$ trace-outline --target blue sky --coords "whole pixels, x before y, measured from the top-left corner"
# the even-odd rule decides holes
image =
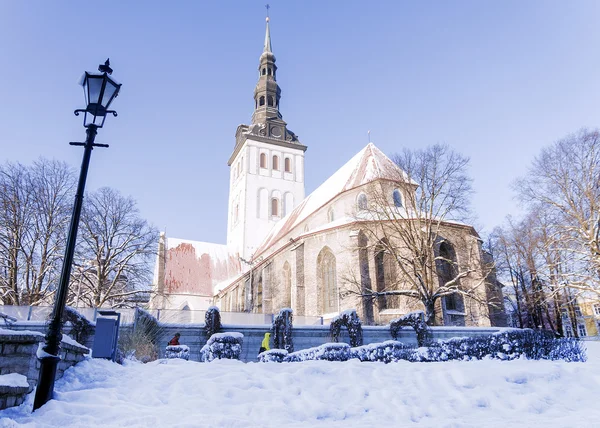
[[[600,36],[597,25],[600,3],[596,1],[316,1],[276,1],[271,2],[271,33],[282,93],[281,110],[289,126],[309,148],[306,154],[306,187],[307,195],[364,146],[370,129],[372,141],[389,156],[405,147],[417,148],[440,142],[446,143],[471,159],[470,171],[476,192],[473,199],[479,230],[488,231],[518,210],[510,184],[525,172],[532,159],[542,147],[582,127],[599,126]],[[265,1],[102,1],[0,1],[0,137],[1,159],[28,163],[41,156],[63,160],[79,168],[82,151],[67,144],[85,138],[81,120],[71,112],[83,106],[83,94],[76,82],[84,70],[93,70],[108,57],[123,88],[113,106],[120,115],[108,118],[96,141],[111,144],[111,148],[94,150],[88,181],[88,190],[108,185],[136,198],[143,215],[173,237],[225,243],[228,188],[228,159],[234,147],[236,125],[249,122],[253,107],[252,95],[264,36]]]

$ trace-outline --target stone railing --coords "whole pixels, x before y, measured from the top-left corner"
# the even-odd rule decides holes
[[[25,395],[33,390],[37,383],[40,364],[36,354],[40,343],[44,341],[44,335],[36,331],[0,329],[0,375],[17,374],[24,376],[27,380],[28,388],[16,387],[10,383],[6,385],[0,385],[0,409],[20,404]],[[71,340],[66,339],[61,343],[60,360],[57,367],[56,379],[61,378],[65,370],[83,360],[89,349]],[[0,384],[4,378],[0,377]]]

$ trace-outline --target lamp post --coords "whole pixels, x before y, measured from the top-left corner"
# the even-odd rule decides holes
[[[56,291],[52,317],[49,323],[44,346],[38,356],[40,363],[40,368],[33,409],[36,410],[52,398],[57,365],[60,359],[59,354],[62,337],[63,315],[66,301],[77,234],[91,153],[94,147],[109,147],[105,144],[95,144],[97,129],[102,127],[108,113],[118,116],[114,110],[108,110],[109,106],[119,93],[121,85],[109,76],[112,72],[108,59],[105,64],[99,66],[97,73],[85,72],[79,83],[83,86],[87,108],[75,110],[75,116],[84,113],[84,124],[87,136],[85,143],[76,142],[69,145],[84,146],[84,152],[67,241],[59,285]]]

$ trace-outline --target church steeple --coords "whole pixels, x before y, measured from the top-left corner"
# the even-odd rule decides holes
[[[254,89],[254,98],[255,106],[250,125],[239,125],[236,134],[236,145],[228,163],[230,166],[246,140],[250,138],[266,143],[278,145],[288,145],[305,151],[306,147],[302,145],[295,134],[287,128],[287,124],[283,119],[279,108],[280,106],[281,90],[277,82],[277,72],[276,59],[272,49],[270,26],[270,19],[267,15],[263,51],[260,56],[258,69],[259,75],[258,81]]]
[[[266,33],[265,37],[264,50],[263,52],[272,52],[271,41],[269,23],[269,18],[267,15],[266,22]]]
[[[266,19],[266,29],[263,53],[260,57],[258,70],[259,72],[259,80],[254,90],[255,110],[252,119],[252,123],[263,123],[270,119],[281,119],[282,116],[279,110],[279,103],[281,94],[281,90],[276,81],[276,73],[277,69],[275,56],[272,51],[269,21],[269,16]]]

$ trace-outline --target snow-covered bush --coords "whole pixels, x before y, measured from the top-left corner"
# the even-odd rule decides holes
[[[186,345],[178,345],[174,346],[170,345],[166,347],[165,354],[166,359],[180,359],[189,360],[189,347]]]
[[[417,342],[419,347],[425,346],[431,337],[430,331],[425,321],[425,315],[423,311],[414,311],[416,312],[411,312],[401,317],[390,322],[390,332],[394,340],[398,340],[398,334],[402,327],[408,326],[413,328],[416,334]]]
[[[286,362],[296,362],[314,360],[341,361],[347,361],[349,358],[349,354],[350,346],[345,343],[327,343],[316,347],[290,353],[284,360]]]
[[[271,349],[263,352],[258,355],[258,361],[261,362],[279,362],[277,363],[283,362],[288,355],[288,351],[284,349]]]
[[[280,310],[279,314],[273,318],[272,332],[274,343],[274,348],[279,348],[284,349],[289,353],[293,352],[294,350],[292,338],[293,316],[293,311],[289,308],[285,308]]]
[[[218,333],[221,329],[221,322],[220,313],[218,307],[214,306],[210,306],[205,314],[205,325],[204,329],[207,338],[210,338],[213,334]]]
[[[382,362],[386,363],[395,362],[402,360],[413,361],[415,358],[416,349],[412,346],[393,340],[389,340],[384,342],[365,345],[353,348],[350,348],[349,358],[356,358],[364,362]]]
[[[350,338],[350,344],[352,347],[361,346],[363,342],[363,336],[361,322],[354,308],[343,312],[339,315],[333,318],[330,325],[330,331],[331,337],[334,342],[338,342],[342,326],[345,326],[348,330]]]
[[[585,351],[581,343],[575,339],[558,339],[545,332],[530,330],[510,330],[488,336],[474,337],[454,338],[444,342],[435,342],[426,348],[422,348],[417,361],[440,361],[481,359],[485,357],[504,360],[511,360],[523,357],[534,360],[563,360],[573,362],[586,360]]]
[[[63,316],[63,322],[71,322],[71,329],[70,334],[73,339],[82,344],[85,344],[90,337],[95,331],[95,325],[73,308],[68,306],[65,309]]]
[[[239,359],[241,353],[243,340],[243,333],[231,332],[233,333],[214,333],[200,351],[200,361],[209,362],[218,359]]]

